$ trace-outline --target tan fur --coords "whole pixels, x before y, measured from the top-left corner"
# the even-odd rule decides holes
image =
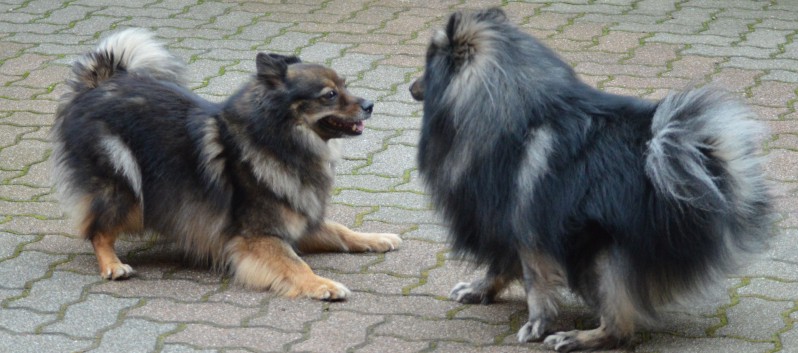
[[[237,282],[251,288],[262,289],[269,289],[277,294],[289,297],[296,297],[301,296],[317,299],[334,300],[346,298],[350,293],[348,289],[340,283],[315,275],[310,268],[293,250],[290,245],[276,237],[259,237],[249,238],[238,236],[228,243],[228,256]]]
[[[115,242],[119,234],[123,232],[136,232],[141,230],[142,226],[142,215],[140,207],[136,207],[127,216],[125,222],[115,229],[105,232],[93,234],[90,239],[96,256],[101,277],[114,280],[126,278],[134,273],[133,269],[128,265],[121,262],[116,253],[114,247]],[[86,229],[93,220],[93,217],[86,217],[82,225],[82,229]],[[87,197],[83,201],[89,204],[91,199]],[[84,230],[81,234],[88,235],[89,233]]]
[[[344,226],[338,223],[326,220],[319,230],[300,239],[297,245],[298,249],[305,253],[334,252],[342,251],[355,252],[364,252],[368,251],[379,252],[384,252],[393,250],[399,246],[401,240],[396,234],[382,233],[365,233],[355,232]]]

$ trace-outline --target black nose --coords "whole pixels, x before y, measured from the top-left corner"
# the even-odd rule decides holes
[[[372,113],[374,104],[372,101],[368,100],[362,100],[360,103],[361,108],[366,112],[368,113]]]

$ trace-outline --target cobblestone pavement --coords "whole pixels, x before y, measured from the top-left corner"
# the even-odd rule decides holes
[[[798,248],[798,115],[795,108],[798,73],[798,3],[790,0],[755,1],[741,0],[629,0],[546,2],[363,0],[218,2],[198,0],[109,0],[29,1],[0,0],[0,352],[58,352],[81,351],[116,352],[246,352],[269,351],[361,352],[532,352],[544,349],[537,343],[517,345],[514,335],[525,319],[526,309],[517,287],[492,306],[462,305],[445,298],[455,282],[479,276],[466,266],[447,258],[445,231],[431,208],[416,175],[415,157],[422,107],[411,100],[406,88],[420,72],[427,39],[453,9],[500,5],[522,26],[558,50],[588,82],[608,91],[652,98],[662,97],[668,90],[712,81],[746,98],[770,127],[772,135],[764,147],[781,221],[772,249],[704,301],[689,303],[664,317],[660,326],[637,335],[635,352],[798,352]],[[362,138],[347,140],[333,200],[332,218],[360,230],[400,232],[405,241],[401,250],[386,254],[306,256],[307,262],[321,274],[345,283],[355,290],[349,301],[337,303],[285,299],[239,288],[223,275],[182,265],[171,248],[150,240],[122,241],[121,257],[138,270],[137,278],[111,283],[99,278],[90,244],[78,239],[57,205],[50,186],[47,136],[70,61],[111,31],[133,26],[152,28],[189,67],[191,87],[208,99],[220,101],[252,73],[256,51],[298,54],[306,61],[328,64],[347,77],[353,92],[377,101],[376,112]],[[568,297],[557,328],[586,327],[596,323],[586,308]]]

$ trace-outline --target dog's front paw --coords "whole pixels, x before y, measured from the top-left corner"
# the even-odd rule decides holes
[[[116,280],[127,279],[135,273],[131,266],[119,262],[115,262],[106,264],[100,268],[100,274],[102,278],[110,280]]]
[[[377,252],[387,252],[397,249],[402,242],[402,239],[397,234],[387,233],[361,233],[361,239],[350,244],[350,251]]]
[[[488,304],[491,300],[484,291],[482,287],[474,285],[474,282],[459,282],[451,291],[449,297],[451,299],[464,304]]]
[[[548,320],[542,319],[537,319],[535,320],[530,320],[521,328],[517,334],[518,341],[521,343],[529,342],[538,341],[542,338],[546,331],[548,327]]]

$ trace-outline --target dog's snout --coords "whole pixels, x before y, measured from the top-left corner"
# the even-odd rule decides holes
[[[360,103],[361,108],[366,112],[368,113],[372,113],[374,105],[374,104],[372,101],[368,100],[362,100]]]

